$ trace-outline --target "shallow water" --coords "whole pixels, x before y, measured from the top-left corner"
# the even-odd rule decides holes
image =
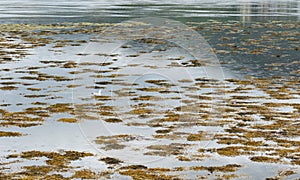
[[[299,80],[299,1],[200,1],[187,1],[183,4],[178,1],[140,1],[132,3],[134,1],[72,1],[64,2],[58,1],[46,2],[30,0],[32,1],[0,1],[0,23],[31,23],[29,26],[17,24],[7,26],[0,24],[1,31],[0,98],[0,178],[51,178],[51,174],[61,175],[59,179],[64,177],[93,179],[98,178],[126,179],[145,173],[150,177],[174,175],[179,178],[190,179],[205,178],[214,179],[218,178],[257,179],[270,177],[294,179],[300,175],[299,140],[300,97]],[[103,22],[118,22],[138,17],[156,16],[180,20],[183,24],[164,19],[146,18],[139,22],[126,22],[119,24],[97,24]],[[93,153],[92,157],[76,157],[76,151]],[[75,175],[83,169],[89,169],[90,174]],[[42,171],[43,165],[52,172]],[[78,24],[73,22],[97,22]],[[38,22],[46,25],[34,26]],[[52,24],[60,22],[70,22],[62,24]]]
[[[0,2],[0,23],[25,23],[34,24],[39,23],[46,24],[72,22],[93,22],[97,23],[110,22],[120,22],[135,18],[158,17],[168,18],[179,21],[185,24],[192,22],[205,22],[215,20],[226,24],[229,21],[236,21],[242,23],[244,27],[239,27],[240,31],[251,32],[247,35],[239,33],[229,35],[232,40],[225,43],[234,43],[237,47],[246,45],[241,44],[244,38],[259,40],[263,36],[270,31],[282,32],[283,31],[290,31],[299,32],[299,30],[290,28],[286,29],[281,27],[271,27],[259,28],[254,31],[248,28],[257,22],[283,21],[284,22],[299,23],[300,17],[300,0],[294,0],[285,1],[277,0],[237,0],[233,1],[229,0],[204,0],[200,2],[193,0],[183,1],[179,0],[175,1],[166,1],[146,0],[134,1],[130,0],[124,1],[100,1],[92,0],[82,1],[78,0],[66,1],[49,1],[29,0],[25,1],[17,0],[5,0]],[[279,63],[292,63],[299,60],[297,51],[287,49],[279,51],[272,49],[263,54],[249,54],[245,55],[236,53],[222,54],[217,54],[219,58],[227,63],[230,62],[230,65],[225,65],[237,74],[258,76],[263,77],[270,77],[278,75],[291,76],[290,72],[297,70],[298,66],[285,67],[281,66],[278,70],[273,71],[274,68],[268,66],[268,64]],[[213,33],[204,27],[204,30],[197,30],[209,43],[213,48],[220,49],[220,39],[229,32],[226,30]],[[276,40],[263,42],[264,49],[273,46],[295,48],[299,47],[299,40],[290,45],[287,41],[274,39]],[[299,33],[293,33],[292,37],[299,38]],[[256,44],[251,45],[246,48],[255,49]],[[279,56],[281,57],[268,59],[273,56]],[[221,48],[227,50],[227,48]]]

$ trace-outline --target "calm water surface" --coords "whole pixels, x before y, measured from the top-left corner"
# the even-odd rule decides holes
[[[246,21],[284,20],[300,20],[300,1],[296,0],[279,1],[269,0],[220,0],[203,0],[199,1],[193,0],[166,0],[162,1],[154,0],[141,0],[137,1],[129,0],[122,1],[114,0],[87,0],[83,1],[79,0],[62,1],[58,0],[49,1],[33,0],[0,0],[0,23],[43,23],[66,22],[116,22],[127,19],[137,17],[143,17],[156,16],[170,18],[183,21],[195,21],[204,20],[208,18],[221,19],[228,19]]]

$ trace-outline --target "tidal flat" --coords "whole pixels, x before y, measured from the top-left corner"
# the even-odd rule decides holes
[[[123,23],[67,23],[32,25],[28,24],[0,24],[0,147],[0,179],[258,179],[297,179],[300,174],[300,66],[299,55],[300,23],[283,21],[256,22],[245,24],[238,21],[221,22],[214,20],[204,22],[187,22],[189,31],[179,44],[172,40],[181,30],[173,27],[151,26],[144,22],[130,21]],[[189,41],[190,32],[198,31],[212,46],[206,55],[199,54],[200,59],[192,53],[197,44],[188,48],[180,44]]]

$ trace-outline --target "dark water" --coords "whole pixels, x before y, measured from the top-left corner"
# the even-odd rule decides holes
[[[195,21],[204,20],[208,18],[217,19],[226,19],[246,21],[287,20],[300,20],[300,1],[296,0],[279,1],[271,0],[203,0],[199,1],[193,0],[166,0],[162,1],[156,0],[141,0],[137,1],[129,0],[122,1],[116,0],[87,0],[83,1],[79,0],[71,0],[67,1],[55,0],[50,1],[34,0],[0,0],[0,23],[45,23],[68,22],[118,22],[130,18],[156,16],[170,18],[182,21]]]

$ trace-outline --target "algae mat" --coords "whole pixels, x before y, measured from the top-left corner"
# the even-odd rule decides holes
[[[0,26],[0,67],[1,71],[0,88],[1,93],[0,116],[0,142],[1,150],[0,175],[1,179],[211,179],[299,178],[300,157],[299,122],[300,118],[299,67],[299,23],[293,23],[276,21],[265,23],[254,23],[246,25],[233,21],[225,23],[210,21],[199,23],[192,22],[185,26],[172,21],[166,26],[166,22],[148,20],[130,21],[118,24],[82,23],[72,23],[40,25],[13,24]],[[213,44],[213,49],[209,46],[206,40]],[[241,59],[233,58],[237,53]],[[200,32],[203,36],[197,35],[196,31]]]

